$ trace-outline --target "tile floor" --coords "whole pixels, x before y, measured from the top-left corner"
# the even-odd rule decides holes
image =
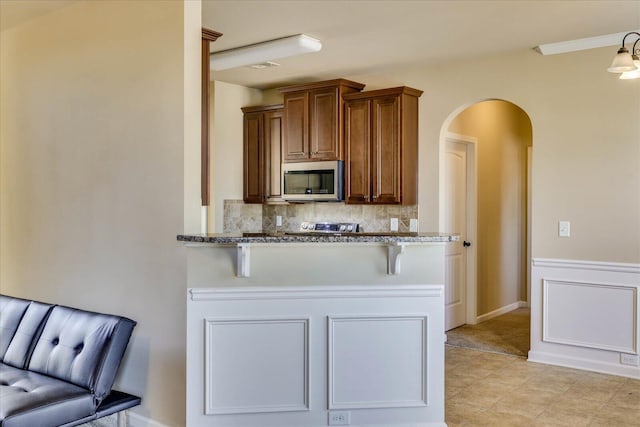
[[[518,427],[558,426],[577,427],[581,426],[622,427],[640,426],[640,380],[631,379],[529,362],[525,358],[450,346],[446,346],[446,422],[449,427],[467,426]]]

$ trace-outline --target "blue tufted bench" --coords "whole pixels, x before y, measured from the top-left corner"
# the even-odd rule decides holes
[[[123,317],[92,312],[0,295],[0,427],[43,427],[74,426],[139,405],[142,400],[138,397],[111,389],[121,361],[136,322]]]

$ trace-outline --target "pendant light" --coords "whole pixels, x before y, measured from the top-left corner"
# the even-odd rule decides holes
[[[637,49],[638,42],[640,41],[640,33],[636,32],[629,32],[623,37],[622,44],[607,71],[614,73],[622,73],[619,79],[631,79],[640,78],[640,58],[639,60],[640,49]],[[633,45],[631,53],[629,51],[625,46],[626,38],[631,35],[634,35],[638,37]]]

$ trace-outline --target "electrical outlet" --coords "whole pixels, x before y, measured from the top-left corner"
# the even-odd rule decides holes
[[[639,357],[640,356],[631,354],[621,353],[620,356],[621,356],[620,363],[626,365],[634,366],[638,366],[639,364]]]
[[[390,218],[390,231],[395,232],[397,232],[399,227],[398,218]]]
[[[282,216],[278,215],[276,217],[276,226],[278,227],[282,226]]]
[[[558,230],[559,234],[559,237],[570,237],[570,222],[568,221],[559,221],[559,226]]]
[[[418,232],[418,220],[416,219],[410,219],[409,231],[412,232]]]
[[[328,425],[351,425],[350,415],[350,411],[333,411],[329,413],[329,421]]]

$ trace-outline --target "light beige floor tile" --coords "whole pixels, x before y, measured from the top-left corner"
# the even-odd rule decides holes
[[[573,385],[566,391],[566,395],[573,397],[573,398],[600,403],[608,401],[616,394],[617,388],[613,388],[600,385],[593,385],[587,382],[580,382]]]
[[[636,409],[620,408],[607,408],[609,409],[595,416],[589,425],[589,427],[638,427],[640,424],[640,408]]]
[[[555,394],[541,393],[533,393],[527,390],[517,388],[504,393],[499,401],[508,403],[514,406],[518,406],[520,405],[527,407],[529,404],[532,408],[537,407],[545,408],[551,405],[559,396]],[[543,412],[541,411],[537,413]]]
[[[624,385],[620,387],[609,401],[609,403],[611,406],[623,408],[636,409],[640,408],[640,381],[638,381],[638,386],[630,385],[631,386]]]
[[[537,422],[542,424],[559,426],[560,427],[587,427],[592,419],[594,414],[586,413],[581,413],[565,412],[562,408],[558,409],[550,408],[552,409],[547,409],[537,416]]]
[[[495,403],[490,409],[497,412],[512,415],[517,415],[531,417],[539,416],[547,407],[547,402],[538,401],[534,399],[522,398],[522,396],[514,395],[510,395],[504,396]]]
[[[449,427],[515,427],[519,426],[534,427],[640,427],[640,381],[626,378],[531,362],[521,357],[446,345],[446,421]],[[496,321],[496,327],[501,329],[500,338],[485,336],[496,343],[508,335],[526,339],[528,329],[524,328],[520,331],[513,327]],[[504,341],[504,348],[508,349],[509,343]],[[510,329],[506,336],[503,329]],[[488,331],[479,331],[486,335]]]
[[[465,387],[455,386],[446,386],[445,389],[445,399],[448,400],[453,398],[459,393],[465,389]]]
[[[477,416],[476,422],[480,425],[484,426],[501,427],[529,427],[534,426],[536,422],[534,418],[527,416],[518,414],[506,413],[493,410],[490,410],[485,412],[480,412]]]
[[[606,409],[606,401],[595,401],[583,398],[574,394],[566,393],[556,399],[551,403],[550,408],[556,410],[560,410],[569,413],[589,413],[596,414]]]
[[[500,384],[504,384],[505,386],[516,387],[521,386],[525,383],[531,379],[527,374],[515,373],[508,369],[504,369],[504,370],[493,373],[485,378],[485,380],[493,383]]]
[[[481,415],[485,410],[476,406],[470,405],[460,402],[448,402],[445,409],[446,415],[446,422],[448,427],[471,426],[478,427],[482,425],[478,421],[481,417]]]
[[[446,377],[446,421],[449,427],[467,426],[472,427],[515,427],[519,426],[536,427],[599,427],[640,427],[640,381],[636,380],[528,362],[524,359],[466,349],[451,350],[447,346],[446,361],[448,365],[450,354],[455,354],[455,369],[448,369]]]
[[[453,399],[457,402],[463,402],[471,406],[484,409],[491,407],[494,404],[502,397],[502,392],[500,389],[501,385],[489,384],[473,384],[456,394]]]

